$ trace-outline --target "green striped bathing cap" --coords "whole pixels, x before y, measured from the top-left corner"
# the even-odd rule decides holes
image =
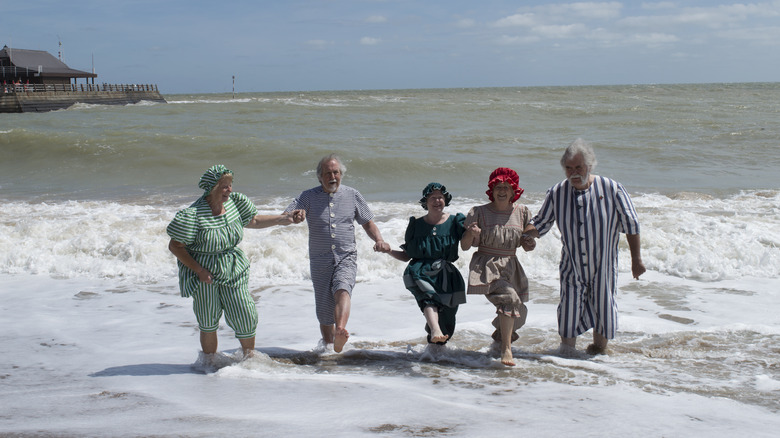
[[[210,193],[221,177],[225,174],[233,174],[233,172],[225,167],[226,166],[219,164],[221,165],[215,165],[210,168],[205,172],[201,178],[199,183],[199,187],[205,190],[206,194]]]

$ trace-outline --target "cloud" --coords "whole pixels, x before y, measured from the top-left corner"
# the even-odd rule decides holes
[[[677,36],[668,34],[660,33],[650,33],[648,34],[637,34],[630,37],[627,42],[636,43],[648,46],[649,47],[655,47],[667,44],[679,42],[679,38]]]
[[[524,27],[528,27],[532,26],[536,24],[536,20],[534,14],[528,13],[522,14],[517,14],[497,20],[494,24],[495,27],[514,27],[519,26]]]
[[[559,39],[571,38],[580,35],[586,34],[588,29],[584,24],[569,24],[567,25],[551,25],[537,26],[532,29],[532,32],[537,35],[544,38]]]
[[[513,36],[503,35],[496,39],[497,44],[502,45],[523,45],[532,44],[540,41],[540,38],[536,36]]]
[[[710,7],[689,7],[677,8],[668,3],[648,4],[643,4],[643,9],[650,11],[659,11],[663,10],[663,14],[630,16],[620,20],[620,24],[631,27],[642,27],[655,29],[679,26],[698,26],[702,28],[719,29],[732,26],[736,26],[753,18],[760,19],[769,19],[780,16],[780,2],[768,3],[718,5]]]
[[[472,28],[476,26],[476,24],[475,20],[471,19],[461,19],[456,22],[456,26],[460,28]]]
[[[316,40],[310,40],[305,43],[308,45],[317,48],[322,48],[335,44],[331,41],[328,41],[319,39],[314,39]]]
[[[653,3],[642,3],[641,7],[642,9],[651,10],[672,9],[676,8],[676,4],[672,2],[655,2]]]
[[[539,10],[548,15],[555,16],[574,16],[589,19],[606,20],[620,17],[623,4],[618,2],[576,2],[578,3],[558,4],[548,5],[539,7]]]
[[[727,30],[717,33],[720,37],[727,40],[743,42],[752,42],[764,46],[776,46],[780,45],[780,27],[764,27],[760,28],[747,28]]]
[[[707,1],[660,0],[587,0],[452,2],[353,0],[342,2],[273,2],[273,7],[254,2],[243,8],[181,9],[160,1],[161,9],[152,19],[140,9],[121,2],[75,0],[81,7],[54,11],[31,2],[12,2],[11,10],[17,22],[2,23],[6,33],[14,36],[15,43],[56,53],[58,36],[63,36],[65,60],[77,68],[88,69],[93,50],[100,75],[114,82],[175,66],[174,72],[160,74],[159,85],[167,90],[188,91],[203,89],[205,81],[192,78],[186,84],[180,79],[182,70],[193,71],[203,51],[215,54],[220,78],[239,72],[246,82],[251,72],[262,71],[264,78],[255,82],[269,89],[372,88],[363,75],[354,80],[348,73],[325,76],[313,72],[357,70],[333,66],[365,65],[364,52],[385,51],[373,67],[379,73],[369,81],[381,87],[400,85],[413,87],[433,83],[448,86],[466,83],[579,83],[586,80],[579,75],[553,77],[547,70],[569,56],[600,63],[652,62],[654,66],[673,60],[682,75],[674,80],[726,78],[733,68],[735,81],[772,79],[780,68],[777,53],[780,42],[780,0],[729,0]],[[635,74],[631,64],[622,69],[593,76],[596,81],[628,82],[660,79],[644,71]],[[516,63],[534,60],[541,69],[537,77],[498,79]],[[411,74],[403,79],[381,76],[398,64],[423,66],[432,79],[422,74]],[[467,72],[450,75],[433,74],[438,67],[449,72],[457,70],[464,59],[474,59],[473,67],[482,66],[486,76]],[[153,69],[123,69],[124,65],[143,65],[145,55]],[[208,27],[217,30],[207,35],[197,30]],[[322,56],[339,48],[338,57]],[[184,14],[185,20],[171,20]],[[447,64],[454,58],[459,64]]]
[[[494,21],[494,27],[531,26],[543,23],[558,23],[585,20],[597,20],[602,21],[620,18],[623,5],[618,2],[577,2],[571,3],[545,5],[521,9],[518,13]]]
[[[576,40],[584,43],[589,41],[601,47],[630,46],[634,45],[654,48],[667,45],[688,44],[706,44],[714,40],[733,41],[750,41],[767,45],[780,31],[780,25],[776,26],[773,20],[780,16],[780,1],[760,3],[734,3],[700,7],[687,7],[682,3],[660,1],[643,3],[628,10],[620,2],[577,2],[521,7],[512,14],[501,17],[491,22],[489,27],[502,30],[502,34],[494,36],[493,41],[499,45],[511,45],[534,44],[546,41],[553,44]],[[760,35],[755,30],[755,21],[763,21],[765,30]]]

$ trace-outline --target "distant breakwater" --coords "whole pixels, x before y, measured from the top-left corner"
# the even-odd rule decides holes
[[[67,108],[77,103],[109,105],[122,105],[138,103],[142,101],[165,102],[156,85],[117,84],[72,84],[58,85],[26,84],[13,84],[11,85],[3,85],[0,95],[0,113],[43,112]]]

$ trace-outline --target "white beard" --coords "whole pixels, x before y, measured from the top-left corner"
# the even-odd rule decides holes
[[[589,181],[590,175],[589,171],[584,175],[580,175],[576,174],[569,177],[568,179],[571,184],[576,187],[579,186],[583,185],[587,186]]]
[[[335,193],[337,190],[339,186],[336,180],[333,180],[328,182],[324,185],[328,188],[325,190],[331,193]]]

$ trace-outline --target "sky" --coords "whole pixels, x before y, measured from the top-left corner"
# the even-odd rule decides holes
[[[598,2],[495,0],[281,0],[277,1],[125,0],[88,0],[15,2],[1,0],[0,44],[14,48],[46,50],[73,68],[91,71],[94,65],[98,83],[155,83],[163,94],[388,89],[746,82],[776,82],[780,73],[780,1],[741,3],[733,1],[614,1]]]

